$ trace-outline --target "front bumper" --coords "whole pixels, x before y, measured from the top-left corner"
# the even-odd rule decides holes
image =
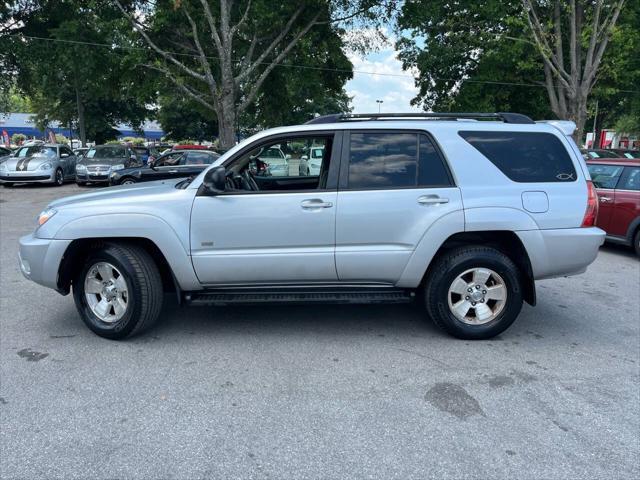
[[[58,272],[63,256],[72,240],[40,239],[31,234],[20,238],[19,243],[19,263],[22,274],[28,279],[47,287],[58,290]]]
[[[109,174],[97,174],[99,175],[86,173],[80,174],[76,173],[76,182],[80,182],[103,183],[109,183]]]
[[[542,230],[519,231],[515,232],[521,240],[529,256],[535,280],[564,276],[568,276],[583,273],[586,269],[596,258],[600,247],[604,243],[606,232],[593,226],[588,228],[577,228]]]
[[[55,170],[44,170],[40,171],[36,170],[37,171],[14,172],[16,171],[4,172],[0,175],[0,183],[55,183]]]

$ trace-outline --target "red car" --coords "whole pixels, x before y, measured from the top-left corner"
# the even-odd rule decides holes
[[[633,246],[638,256],[640,256],[640,160],[634,159],[608,158],[610,159],[593,159],[587,161],[588,168],[599,199],[599,211],[596,225],[607,232],[607,241]]]

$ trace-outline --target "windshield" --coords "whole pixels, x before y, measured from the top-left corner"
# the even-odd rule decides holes
[[[48,147],[37,145],[39,146],[35,146],[23,147],[19,148],[14,155],[16,157],[23,158],[32,156],[36,156],[55,157],[57,152],[55,147]]]
[[[118,146],[108,147],[92,148],[85,154],[86,158],[94,158],[98,159],[109,158],[117,158],[122,157],[123,159],[126,155],[126,149],[122,147]]]

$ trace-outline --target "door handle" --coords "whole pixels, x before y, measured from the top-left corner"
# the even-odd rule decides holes
[[[612,199],[609,197],[604,196],[600,196],[599,199],[600,201],[605,202],[610,202]]]
[[[432,205],[448,203],[449,199],[444,197],[440,197],[437,195],[425,195],[418,198],[418,203],[421,205]]]
[[[172,169],[174,170],[170,170],[167,172],[172,174],[174,173],[178,173],[178,170],[176,169]]]
[[[305,200],[301,202],[301,207],[304,209],[312,209],[325,208],[329,208],[333,207],[333,203],[331,202],[324,202],[323,200],[319,199],[308,199],[310,200]]]

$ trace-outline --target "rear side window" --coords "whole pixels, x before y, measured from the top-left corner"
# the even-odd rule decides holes
[[[627,167],[624,175],[622,180],[618,186],[617,189],[627,190],[640,191],[640,167]]]
[[[596,188],[607,189],[614,189],[623,171],[623,166],[594,164],[589,164],[588,169],[593,183]]]
[[[348,189],[380,189],[391,188],[444,187],[452,185],[451,179],[441,157],[430,139],[425,134],[396,132],[351,132],[349,150]]]
[[[576,180],[576,174],[572,160],[561,141],[555,135],[539,132],[503,132],[481,131],[460,131],[459,135],[486,157],[511,180],[524,183],[535,182],[564,182]]]

